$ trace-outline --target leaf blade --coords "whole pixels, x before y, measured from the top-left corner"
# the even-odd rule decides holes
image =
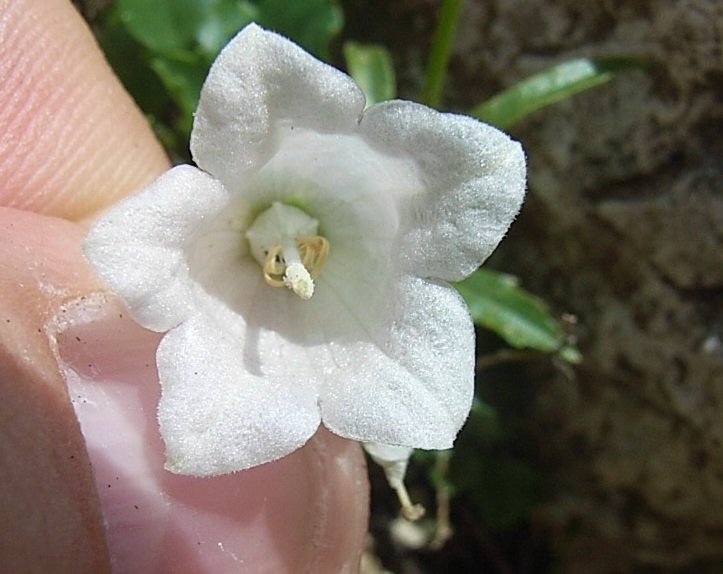
[[[523,80],[473,108],[469,113],[473,117],[502,129],[506,129],[526,116],[537,110],[609,81],[619,72],[638,68],[642,66],[631,59],[619,58],[601,58],[597,59],[579,58],[564,62],[540,73]]]
[[[393,99],[396,95],[396,80],[390,54],[383,46],[364,44],[349,41],[344,43],[343,50],[348,72],[360,87],[366,96],[368,106],[384,101]]]
[[[474,323],[494,331],[511,346],[518,349],[532,349],[547,353],[557,353],[564,360],[574,363],[579,361],[579,354],[575,348],[566,341],[566,336],[556,320],[552,317],[543,301],[519,287],[516,279],[510,276],[484,269],[480,269],[469,277],[455,286],[469,307]]]

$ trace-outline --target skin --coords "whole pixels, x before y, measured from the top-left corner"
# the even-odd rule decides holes
[[[368,489],[364,459],[359,446],[321,429],[303,448],[277,462],[227,476],[206,479],[177,476],[163,470],[163,446],[157,431],[155,408],[159,389],[153,356],[161,335],[145,331],[128,318],[121,303],[108,292],[83,259],[79,246],[95,213],[124,196],[135,192],[168,168],[168,161],[143,118],[107,66],[84,22],[64,0],[0,0],[0,363],[0,571],[72,573],[135,572],[356,572],[367,523]]]

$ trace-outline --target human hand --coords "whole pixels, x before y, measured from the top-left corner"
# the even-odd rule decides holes
[[[148,183],[169,166],[146,123],[105,64],[82,20],[65,0],[0,0],[0,205],[0,394],[0,571],[5,572],[294,572],[338,572],[355,570],[366,526],[368,498],[363,458],[357,445],[321,430],[304,448],[277,462],[232,475],[210,479],[176,476],[163,470],[163,450],[155,419],[158,385],[153,356],[159,336],[135,325],[84,262],[78,247],[87,229],[77,222]]]

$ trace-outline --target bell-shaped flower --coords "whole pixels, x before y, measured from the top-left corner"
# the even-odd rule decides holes
[[[286,39],[250,24],[227,45],[212,67],[202,91],[191,138],[191,151],[198,167],[174,167],[146,189],[111,208],[92,228],[84,247],[87,258],[143,327],[165,333],[156,354],[162,392],[158,415],[170,472],[204,476],[228,473],[278,459],[303,445],[321,424],[340,436],[360,441],[425,449],[448,449],[469,413],[473,393],[474,331],[466,306],[448,282],[463,279],[478,267],[495,248],[518,211],[525,189],[525,162],[521,147],[496,129],[467,117],[441,113],[411,102],[393,101],[366,108],[363,93],[348,76],[317,60]]]

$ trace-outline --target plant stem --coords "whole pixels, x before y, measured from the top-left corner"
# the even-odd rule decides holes
[[[460,11],[462,0],[443,0],[438,22],[432,42],[425,78],[421,101],[431,107],[438,107],[440,102],[441,94],[450,55],[451,47]]]

